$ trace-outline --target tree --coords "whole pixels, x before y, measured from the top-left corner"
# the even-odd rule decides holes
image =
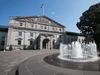
[[[81,17],[80,18],[80,22],[76,22],[78,23],[76,24],[79,29],[83,34],[87,36],[91,36],[95,41],[96,42],[97,41],[96,37],[98,36],[99,38],[98,34],[100,34],[100,3],[93,5],[89,7],[89,9],[84,12],[83,13]],[[98,40],[99,40],[99,39],[98,38]]]

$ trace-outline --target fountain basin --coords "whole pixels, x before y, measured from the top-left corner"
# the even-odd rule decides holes
[[[59,59],[64,60],[76,62],[93,62],[99,60],[99,57],[97,56],[97,52],[96,48],[97,50],[96,45],[95,43],[91,43],[91,42],[88,44],[83,44],[85,43],[80,44],[80,43],[76,41],[77,42],[72,42],[72,44],[67,44],[69,45],[63,44],[61,42],[60,47],[60,54],[58,56]]]

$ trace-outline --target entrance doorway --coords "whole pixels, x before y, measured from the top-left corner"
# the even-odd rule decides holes
[[[50,48],[49,45],[49,41],[50,43],[49,39],[44,39],[43,42],[42,46],[43,44],[42,48],[45,49],[49,49]]]

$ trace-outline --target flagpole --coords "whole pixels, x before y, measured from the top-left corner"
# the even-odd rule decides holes
[[[43,16],[44,14],[44,4],[43,6]]]

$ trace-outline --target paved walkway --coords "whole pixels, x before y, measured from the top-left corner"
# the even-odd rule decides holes
[[[50,54],[53,53],[57,53],[60,51],[56,50],[17,50],[15,51],[5,51],[7,52],[0,51],[0,75],[7,75],[8,73],[12,68],[14,66],[29,58],[30,57],[37,55],[45,54],[50,53]]]
[[[49,55],[51,54],[41,54],[43,55],[38,55],[31,57],[28,59],[24,61],[19,65],[18,69],[19,75],[100,75],[100,71],[86,71],[73,69],[63,68],[51,65],[43,61],[44,57]],[[63,66],[62,63],[61,65]],[[52,59],[51,61],[53,61]],[[55,64],[54,62],[53,64]],[[56,59],[55,60],[56,62]]]

